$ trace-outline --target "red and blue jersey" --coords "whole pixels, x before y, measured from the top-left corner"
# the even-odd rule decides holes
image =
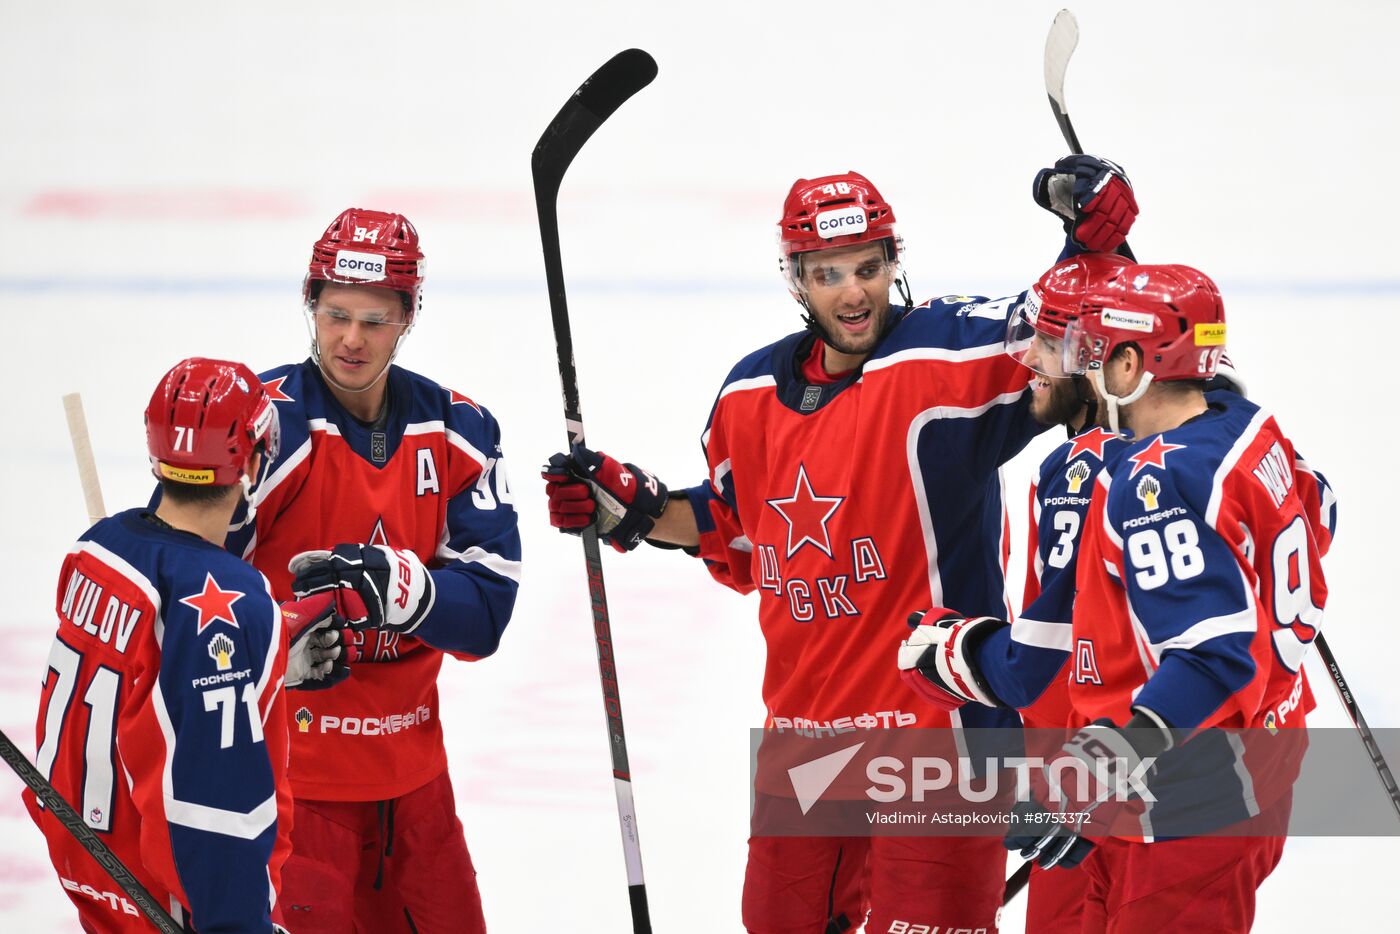
[[[44,675],[37,728],[37,767],[172,916],[202,931],[270,931],[274,894],[289,847],[291,796],[286,782],[287,744],[283,683],[287,654],[280,615],[262,575],[242,561],[191,533],[176,531],[135,509],[100,521],[79,539],[63,563],[57,590],[58,627]],[[150,926],[96,861],[26,789],[25,804],[44,834],[62,885],[92,931],[149,931]]]
[[[998,630],[977,647],[977,663],[998,698],[1021,710],[1025,726],[1052,728],[1079,724],[1069,706],[1067,661],[1073,644],[1072,625],[1080,535],[1087,522],[1091,496],[1101,469],[1111,471],[1131,442],[1097,427],[1084,430],[1054,450],[1039,466],[1031,484],[1029,553],[1022,613],[1007,630]],[[1335,498],[1325,478],[1299,457],[1293,463],[1298,480],[1297,490],[1322,555],[1329,547],[1336,520]],[[1206,398],[1224,406],[1233,397],[1213,392]]]
[[[892,307],[893,327],[859,369],[831,383],[811,383],[802,373],[815,337],[799,332],[751,354],[734,367],[717,397],[702,441],[709,468],[708,482],[687,491],[701,532],[700,552],[715,579],[743,593],[759,591],[759,619],[769,649],[763,687],[769,727],[835,733],[861,726],[947,726],[950,720],[903,685],[891,660],[912,611],[949,605],[967,613],[1005,615],[1006,528],[999,468],[1042,429],[1030,416],[1027,372],[1002,351],[1007,314],[1024,296],[987,301],[957,295],[912,308]],[[962,714],[965,725],[1015,725],[1007,712],[969,709]]]
[[[1260,728],[1270,734],[1302,726],[1311,701],[1301,665],[1321,624],[1328,591],[1319,561],[1336,522],[1330,491],[1316,473],[1301,467],[1292,446],[1269,413],[1231,393],[1212,393],[1207,411],[1176,428],[1131,443],[1112,470],[1098,476],[1081,548],[1073,622],[1069,695],[1079,725],[1103,717],[1125,724],[1134,708],[1146,708],[1175,729],[1191,732],[1213,727]],[[1154,809],[1162,817],[1178,800],[1221,821],[1248,816],[1286,792],[1302,756],[1298,743],[1256,744],[1247,752],[1220,733],[1211,733],[1212,749],[1197,748],[1174,776],[1170,756],[1158,763],[1158,780],[1149,783],[1161,801]],[[1191,792],[1173,800],[1170,793],[1176,778]],[[1208,772],[1210,795],[1202,794],[1199,780]]]
[[[471,661],[494,653],[511,616],[520,576],[521,551],[513,500],[506,480],[498,424],[488,410],[462,395],[396,366],[387,372],[387,409],[381,424],[369,426],[354,419],[333,397],[310,360],[260,375],[279,410],[282,448],[257,489],[255,521],[236,522],[226,545],[266,573],[278,600],[292,599],[288,561],[297,554],[342,543],[371,543],[413,551],[430,570],[437,591],[433,607],[411,638],[385,632],[361,633],[360,656],[349,679],[332,688],[300,695],[288,708],[292,746],[291,781],[297,797],[326,800],[379,800],[397,797],[428,783],[446,768],[436,679],[445,653]]]
[[[1038,467],[1030,488],[1029,552],[1022,612],[1009,628],[997,630],[977,647],[977,663],[998,698],[1021,711],[1025,727],[1064,727],[1071,718],[1064,671],[1072,641],[1071,630],[1079,540],[1098,473],[1116,461],[1129,442],[1097,426],[1084,430],[1055,449]]]

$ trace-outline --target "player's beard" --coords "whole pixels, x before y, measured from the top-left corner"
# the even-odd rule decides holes
[[[1048,387],[1033,395],[1031,403],[1031,415],[1038,422],[1045,425],[1070,425],[1080,419],[1085,402],[1081,397],[1079,389],[1072,378],[1048,378]]]
[[[858,356],[867,355],[872,352],[884,336],[890,321],[890,305],[887,297],[883,303],[871,303],[867,329],[862,334],[852,335],[845,332],[839,320],[825,321],[813,312],[807,316],[809,326],[826,344],[839,353]],[[835,320],[838,314],[832,311],[829,315]]]

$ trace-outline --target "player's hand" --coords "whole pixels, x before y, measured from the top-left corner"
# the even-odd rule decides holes
[[[1012,812],[1012,825],[1003,842],[1008,849],[1019,850],[1023,859],[1033,859],[1044,869],[1077,866],[1095,845],[1085,834],[1107,835],[1114,820],[1130,802],[1147,794],[1146,781],[1158,756],[1172,746],[1173,736],[1156,720],[1138,712],[1125,728],[1116,727],[1110,719],[1101,719],[1078,731],[1045,766],[1046,805],[1033,799],[1018,803]]]
[[[1033,195],[1036,203],[1064,219],[1066,231],[1076,244],[1089,251],[1112,252],[1124,242],[1139,211],[1131,185],[1122,168],[1111,161],[1090,155],[1071,155],[1059,160],[1054,167],[1039,170],[1033,184]]]
[[[328,593],[334,597],[338,611],[352,629],[383,629],[406,635],[412,633],[425,619],[435,600],[435,584],[423,563],[411,550],[396,550],[381,545],[339,544],[329,551],[321,550],[304,552],[293,557],[288,568],[294,574],[293,591],[299,596]]]
[[[353,648],[347,642],[344,635],[345,620],[335,613],[335,598],[329,592],[281,604],[280,608],[289,646],[284,685],[289,689],[316,690],[331,687],[349,677]]]
[[[632,464],[622,463],[603,453],[575,444],[569,454],[555,453],[542,470],[548,496],[551,524],[569,534],[579,534],[591,523],[600,537],[619,551],[631,551],[646,539],[668,504],[668,489],[652,474]]]
[[[913,633],[899,645],[898,660],[901,679],[921,696],[943,710],[953,710],[970,701],[993,707],[1006,707],[996,697],[977,668],[973,655],[976,646],[998,628],[1009,625],[1005,621],[989,617],[966,618],[951,610],[936,608],[913,614],[908,621]]]
[[[1079,835],[1078,828],[1061,822],[1074,820],[1072,813],[1049,810],[1035,800],[1017,802],[1009,816],[1009,829],[1002,842],[1008,850],[1019,852],[1024,859],[1034,859],[1043,870],[1058,866],[1069,869],[1080,865],[1095,846],[1095,841]]]

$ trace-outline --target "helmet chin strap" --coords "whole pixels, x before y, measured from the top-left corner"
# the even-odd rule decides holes
[[[1103,371],[1100,367],[1091,371],[1090,377],[1098,391],[1105,399],[1109,418],[1110,430],[1114,435],[1121,435],[1119,416],[1119,405],[1128,405],[1138,400],[1145,394],[1153,379],[1153,374],[1149,371],[1144,371],[1137,387],[1130,393],[1124,396],[1117,396],[1107,391]]]
[[[1084,418],[1078,431],[1083,431],[1097,424],[1098,399],[1088,386],[1084,374],[1074,374],[1070,378],[1078,399],[1084,406]],[[1078,432],[1073,428],[1067,425],[1067,432],[1072,439]]]
[[[250,522],[254,520],[256,513],[256,508],[252,492],[253,482],[246,472],[240,478],[240,484],[243,499],[247,507],[245,522]]]

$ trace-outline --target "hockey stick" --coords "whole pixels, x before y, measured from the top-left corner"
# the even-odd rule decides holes
[[[1021,865],[1006,881],[1003,894],[1002,906],[1006,906],[1025,888],[1028,883],[1034,859],[1027,859]]]
[[[570,445],[585,441],[563,276],[557,213],[557,197],[565,171],[589,138],[622,104],[654,79],[658,69],[651,55],[639,49],[628,49],[611,58],[577,89],[546,128],[532,154],[531,164],[564,404],[565,419]],[[601,684],[612,752],[614,783],[626,866],[634,934],[651,932],[616,670],[598,538],[591,526],[582,532]]]
[[[1046,39],[1043,61],[1043,73],[1046,92],[1053,113],[1071,153],[1080,154],[1084,152],[1070,119],[1065,101],[1064,84],[1069,62],[1078,43],[1078,25],[1074,14],[1067,8],[1061,10],[1055,17]],[[1002,905],[1008,905],[1028,884],[1034,859],[1026,859],[1005,883]],[[1125,242],[1122,249],[1128,249]]]
[[[90,523],[95,523],[106,516],[106,512],[101,491],[85,418],[81,397],[78,392],[63,395],[62,400],[87,511]]]
[[[1078,41],[1078,28],[1076,19],[1070,10],[1062,9],[1055,17],[1046,40],[1043,65],[1045,86],[1050,105],[1063,135],[1072,152],[1081,155],[1084,151],[1078,140],[1068,114],[1064,93],[1064,82],[1069,63]]]
[[[1073,154],[1082,155],[1084,150],[1078,139],[1068,113],[1064,90],[1064,84],[1069,62],[1077,45],[1079,36],[1077,21],[1073,13],[1066,7],[1057,14],[1047,35],[1043,63],[1043,69],[1046,92],[1053,113],[1068,146]],[[1136,259],[1125,240],[1115,251],[1131,260]]]
[[[1330,674],[1339,697],[1360,737],[1364,747],[1392,804],[1400,816],[1400,789],[1376,741],[1351,692],[1335,658],[1321,632],[1315,636],[1314,642]]]
[[[110,876],[161,934],[185,934],[185,929],[176,923],[170,915],[160,907],[152,895],[86,823],[9,738],[0,730],[0,756],[94,859]]]

